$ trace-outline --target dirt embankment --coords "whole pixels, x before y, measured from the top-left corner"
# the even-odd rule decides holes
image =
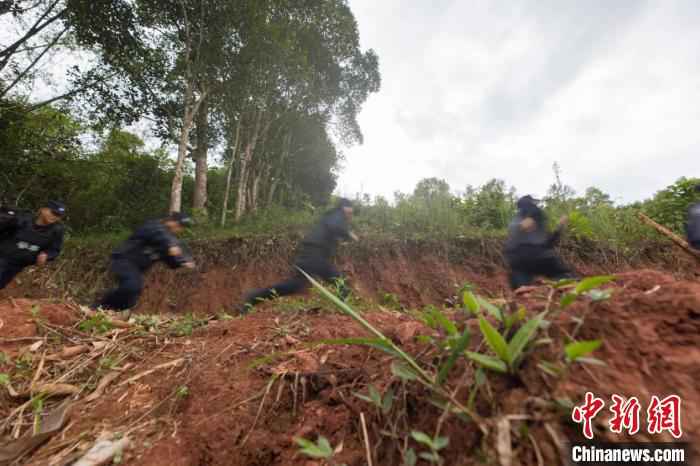
[[[429,240],[404,240],[369,238],[361,243],[342,247],[337,262],[339,269],[345,272],[359,295],[377,300],[387,293],[395,295],[407,307],[441,303],[453,296],[457,289],[466,283],[474,284],[487,296],[503,296],[507,289],[507,275],[501,251],[501,240],[492,238],[475,239],[457,238],[449,242]],[[212,314],[231,309],[248,289],[275,284],[289,275],[298,235],[246,238],[238,238],[192,243],[192,250],[198,264],[196,271],[172,271],[158,265],[148,274],[145,291],[139,305],[140,312],[190,312]],[[113,284],[108,269],[109,248],[101,250],[84,245],[66,251],[65,256],[46,270],[26,270],[9,288],[0,292],[0,298],[7,296],[23,298],[70,297],[87,304]],[[669,244],[652,242],[641,245],[634,251],[622,251],[587,242],[568,242],[562,248],[563,257],[583,276],[648,268],[669,272],[680,278],[700,277],[700,267]]]
[[[423,453],[427,450],[409,437],[412,430],[449,437],[449,445],[439,452],[447,465],[499,464],[503,457],[496,447],[499,421],[509,419],[513,465],[563,465],[566,443],[581,440],[581,427],[570,423],[570,410],[559,411],[556,400],[581,401],[588,390],[609,403],[596,420],[596,438],[614,441],[674,441],[670,434],[646,435],[646,409],[652,396],[678,395],[682,400],[683,439],[696,449],[700,438],[700,393],[696,387],[700,369],[700,284],[650,269],[619,274],[611,299],[597,302],[582,298],[565,311],[554,313],[540,345],[529,351],[515,377],[488,372],[481,384],[477,383],[474,363],[460,358],[447,381],[457,400],[472,407],[490,432],[485,435],[472,420],[466,422],[436,406],[429,391],[416,383],[406,383],[391,373],[391,355],[361,346],[328,344],[331,339],[367,337],[367,333],[349,318],[315,302],[291,310],[284,302],[268,304],[244,318],[212,323],[186,337],[128,331],[96,338],[114,345],[110,358],[121,355],[116,370],[124,370],[96,401],[84,401],[95,384],[87,383],[74,400],[73,422],[32,457],[31,464],[48,464],[43,461],[70,449],[74,453],[88,447],[102,430],[130,433],[134,442],[123,458],[123,465],[227,465],[231,466],[296,465],[314,466],[323,464],[300,455],[292,437],[326,437],[337,451],[331,464],[366,465],[367,442],[375,465],[401,465],[408,447]],[[87,337],[73,326],[80,318],[75,307],[27,300],[0,301],[0,315],[4,320],[1,348],[14,360],[31,341],[16,338],[47,338],[45,345],[77,345]],[[432,372],[439,361],[440,349],[424,339],[445,337],[412,314],[369,305],[364,317]],[[630,438],[608,431],[610,396],[638,397],[642,405],[642,432]],[[594,354],[605,366],[576,364],[556,378],[541,370],[541,362],[563,362],[563,346],[571,337],[604,342]],[[529,316],[555,307],[562,294],[542,286],[501,304],[510,310],[524,304]],[[398,292],[403,279],[416,289],[434,282],[409,282],[421,267],[439,267],[430,261],[416,265],[403,258],[393,258],[393,281],[376,283],[370,290],[395,286]],[[447,312],[461,330],[466,326],[473,330],[469,350],[486,352],[476,320],[455,309]],[[53,378],[70,371],[64,382],[78,384],[89,375],[73,369],[67,361],[47,362],[44,370]],[[394,397],[386,410],[375,408],[355,394],[368,394],[369,386]],[[500,290],[492,281],[475,272],[471,280],[482,294]],[[0,401],[3,416],[19,405],[3,392]],[[367,441],[363,433],[361,417],[367,418]],[[27,375],[30,379],[38,365],[37,357]],[[102,367],[95,358],[93,370]],[[380,269],[374,279],[383,280]],[[458,282],[467,276],[453,275]],[[49,326],[35,324],[37,318]],[[62,341],[56,334],[71,338]]]

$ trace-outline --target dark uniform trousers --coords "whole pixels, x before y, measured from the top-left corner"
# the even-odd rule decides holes
[[[300,268],[310,275],[331,283],[336,283],[339,287],[339,293],[342,299],[346,299],[349,294],[349,290],[346,285],[344,276],[340,273],[325,254],[319,249],[307,247],[296,260],[294,269],[291,278],[267,288],[254,290],[247,294],[244,300],[244,306],[253,306],[264,300],[279,296],[284,296],[297,293],[308,287],[309,283],[306,278],[296,267]]]
[[[0,290],[4,289],[14,278],[18,274],[22,271],[23,267],[3,258],[0,258]]]
[[[568,278],[575,278],[573,272],[562,261],[553,249],[536,246],[521,246],[515,251],[507,253],[507,258],[510,268],[510,287],[515,290],[515,289],[532,284],[537,276],[542,276],[554,280],[558,280]]]
[[[118,283],[117,288],[107,293],[97,306],[106,309],[121,311],[129,309],[136,305],[144,287],[144,272],[136,265],[128,259],[121,257],[116,257],[112,259],[111,268],[112,273],[116,276]]]

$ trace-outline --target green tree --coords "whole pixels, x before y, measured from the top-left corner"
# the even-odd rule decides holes
[[[488,229],[499,229],[506,228],[513,217],[515,213],[516,194],[514,188],[507,188],[506,183],[502,180],[492,179],[478,189],[468,188],[464,198],[463,204],[470,222],[477,227]]]
[[[0,161],[0,201],[20,206],[34,207],[50,198],[66,196],[70,192],[78,188],[77,182],[71,174],[70,167],[82,160],[83,150],[80,142],[81,126],[65,112],[45,107],[29,113],[29,105],[22,102],[3,101],[0,105],[0,146],[3,152]]]
[[[700,182],[700,178],[690,178],[682,177],[670,186],[656,193],[653,198],[643,203],[642,209],[652,218],[658,222],[679,233],[684,233],[688,209],[691,204],[700,200],[700,196],[694,189]]]

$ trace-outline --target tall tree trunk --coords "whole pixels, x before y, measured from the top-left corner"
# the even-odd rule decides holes
[[[262,115],[262,110],[257,110],[253,121],[255,121],[253,129],[249,134],[244,151],[240,160],[239,180],[238,181],[235,218],[238,222],[245,212],[247,197],[247,187],[249,176],[249,166],[250,166],[260,130]]]
[[[251,187],[250,208],[251,212],[256,212],[258,207],[258,196],[261,178],[262,178],[262,172],[258,172],[255,176]]]
[[[290,156],[292,137],[292,131],[290,130],[285,135],[283,141],[283,147],[281,156],[277,164],[273,175],[273,169],[272,165],[268,165],[268,171],[267,175],[271,177],[269,190],[267,196],[266,205],[270,205],[274,202],[274,198],[278,186],[281,179],[286,160]]]
[[[229,162],[227,173],[226,185],[221,216],[221,226],[224,227],[226,223],[227,214],[231,188],[231,184],[234,164],[240,145],[240,134],[243,117],[243,113],[238,120],[235,136],[235,140]]]
[[[194,83],[190,80],[187,81],[185,92],[185,108],[183,118],[183,123],[179,137],[178,150],[178,155],[171,189],[170,208],[170,212],[180,212],[182,205],[182,188],[183,182],[185,157],[186,157],[190,131],[193,125],[193,121],[197,113],[202,100],[207,97],[205,92],[198,99],[194,95]]]
[[[195,159],[195,187],[193,203],[193,208],[203,211],[206,207],[207,197],[208,152],[209,136],[209,108],[208,101],[204,100],[201,105],[197,117],[196,133],[197,145],[194,155]]]

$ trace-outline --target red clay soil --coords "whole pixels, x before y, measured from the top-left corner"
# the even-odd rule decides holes
[[[190,336],[135,349],[133,374],[181,357],[187,362],[181,367],[149,375],[134,384],[112,387],[97,403],[84,408],[64,437],[90,431],[134,429],[134,444],[124,457],[123,464],[158,466],[231,465],[321,465],[300,455],[292,437],[326,436],[334,447],[342,445],[333,461],[350,466],[366,465],[365,447],[360,424],[360,412],[366,416],[375,465],[402,465],[403,436],[414,429],[433,434],[443,411],[432,404],[427,390],[392,377],[389,355],[362,347],[320,344],[321,340],[368,336],[354,321],[327,308],[283,312],[284,306],[269,304],[249,316],[212,324]],[[528,421],[513,421],[513,447],[516,465],[549,465],[564,464],[550,432],[560,432],[566,441],[580,441],[580,427],[569,423],[570,413],[561,415],[541,406],[561,397],[579,403],[588,390],[610,403],[610,395],[638,396],[645,409],[651,396],[679,395],[682,400],[683,440],[697,447],[700,436],[700,302],[700,285],[648,269],[619,275],[611,300],[593,303],[584,298],[556,317],[548,333],[554,343],[540,347],[526,358],[516,378],[488,374],[488,386],[477,393],[475,409],[493,430],[495,421],[505,415],[527,415]],[[394,270],[375,266],[356,288],[372,296],[380,289],[408,296],[412,308],[449,297],[454,285],[467,281],[483,285],[487,296],[500,290],[491,280],[471,271],[459,273],[442,269],[439,261],[428,258],[419,264],[398,256],[391,264]],[[441,434],[450,437],[450,444],[442,453],[447,465],[497,464],[493,432],[485,438],[474,423],[465,423],[452,415],[441,426]],[[385,310],[366,312],[366,318],[429,368],[434,362],[435,351],[415,337],[439,335],[408,314]],[[546,376],[537,366],[537,362],[562,360],[564,339],[575,332],[582,319],[577,339],[603,339],[603,345],[594,355],[608,366],[576,365],[561,379]],[[10,303],[0,303],[0,316],[5,322],[0,337],[34,335],[27,325],[32,302],[16,301],[20,311]],[[206,292],[192,299],[192,306],[233,295],[223,271],[211,271]],[[391,387],[400,397],[385,416],[353,393],[367,393],[368,384],[383,392]],[[474,383],[474,366],[460,360],[449,380],[450,387],[462,386],[455,396],[465,404]],[[547,307],[550,289],[544,286],[514,300],[533,315]],[[40,313],[60,325],[69,325],[74,318],[69,308],[42,304]],[[606,407],[597,420],[596,437],[622,442],[626,437],[609,433],[604,421],[609,413]],[[456,311],[455,318],[474,329],[470,349],[484,351],[476,322]],[[260,275],[247,276],[243,270],[238,276],[247,287],[272,277]],[[638,434],[629,441],[673,441],[671,437]],[[415,280],[429,269],[436,281]],[[180,386],[187,386],[186,396],[173,395]],[[393,430],[400,434],[398,441],[386,433]],[[157,287],[163,277],[151,278]],[[421,451],[414,441],[407,444]],[[641,422],[646,427],[645,410]],[[207,308],[210,313],[219,303]]]
[[[621,274],[614,299],[590,306],[578,304],[572,307],[572,313],[585,317],[586,321],[580,335],[582,339],[602,339],[605,343],[595,356],[606,362],[608,366],[594,371],[576,371],[568,382],[560,387],[563,392],[577,394],[592,390],[599,396],[609,399],[613,393],[628,397],[637,396],[645,408],[653,395],[663,398],[669,395],[678,395],[682,398],[683,426],[687,439],[697,448],[700,434],[700,391],[697,384],[700,379],[700,282],[679,282],[659,272],[644,270],[640,272]],[[650,437],[656,441],[673,441],[672,436]],[[640,441],[643,436],[636,436],[635,440]]]
[[[464,283],[471,283],[479,288],[486,295],[497,295],[506,287],[507,277],[503,269],[487,263],[482,259],[462,264],[453,262],[440,253],[416,254],[395,250],[377,250],[365,257],[355,258],[351,261],[343,256],[338,265],[347,275],[354,290],[361,296],[375,299],[386,293],[393,293],[405,306],[416,307],[432,303],[440,303],[453,296]],[[291,267],[285,258],[273,257],[267,261],[241,262],[234,265],[218,265],[202,267],[197,273],[164,270],[149,274],[145,291],[138,308],[140,312],[192,312],[208,314],[216,314],[224,310],[230,311],[234,305],[240,304],[241,298],[249,289],[272,285],[289,277]]]
[[[63,304],[54,304],[50,300],[36,301],[24,299],[8,299],[0,302],[0,339],[12,339],[17,342],[24,338],[28,341],[37,335],[37,326],[34,319],[39,318],[50,324],[58,326],[69,326],[75,321],[75,313]],[[2,343],[0,343],[0,350],[2,350]]]
[[[378,464],[402,464],[385,437],[380,446],[382,420],[368,404],[352,396],[353,392],[367,393],[365,386],[370,383],[382,390],[399,383],[391,377],[388,359],[382,354],[353,347],[322,347],[311,352],[298,342],[365,335],[352,320],[335,314],[311,315],[280,315],[266,311],[209,331],[206,368],[193,386],[191,400],[183,412],[179,436],[161,442],[135,464],[170,464],[257,465],[316,464],[299,456],[291,437],[325,435],[334,446],[342,443],[344,449],[337,457],[338,464],[365,465],[365,456],[359,421],[361,411],[371,420],[370,431]],[[477,408],[484,417],[533,413],[528,405],[538,398],[567,397],[578,403],[589,390],[610,403],[610,395],[637,396],[646,408],[651,396],[679,395],[683,401],[683,440],[696,446],[700,433],[700,395],[696,382],[700,374],[700,284],[678,281],[657,271],[642,271],[620,275],[613,299],[599,303],[577,303],[559,317],[550,335],[557,341],[574,331],[573,315],[585,319],[578,338],[604,340],[604,345],[595,355],[608,366],[576,366],[562,382],[545,377],[534,362],[544,358],[551,361],[562,348],[538,350],[531,361],[523,366],[520,382],[492,376],[493,403],[477,402]],[[463,465],[482,464],[481,456],[494,452],[482,446],[482,436],[474,426],[450,419],[442,430],[452,441],[444,455],[447,464]],[[424,349],[410,337],[432,332],[404,314],[372,313],[367,318],[416,355]],[[413,429],[433,432],[442,412],[427,403],[428,394],[420,390],[408,391],[407,420]],[[529,428],[547,465],[561,464],[560,455],[542,423],[531,422]],[[272,344],[279,353],[292,352],[254,372],[246,368],[254,357],[247,348]],[[537,455],[529,442],[513,441],[518,464],[537,465]],[[581,440],[580,427],[570,425],[564,417],[553,422],[570,441]],[[626,437],[611,434],[606,427],[607,409],[599,418],[598,438],[622,442]],[[545,300],[532,298],[538,291],[523,299],[534,313],[545,307]],[[669,435],[651,436],[640,434],[626,441],[674,441]],[[298,372],[306,381],[306,390],[297,386],[297,400],[292,394]],[[214,361],[210,356],[228,348],[221,357]],[[283,381],[271,382],[271,374],[278,374]],[[641,425],[647,425],[644,411]],[[470,372],[462,369],[467,380]]]
[[[372,238],[364,242],[341,247],[337,264],[339,269],[347,274],[353,287],[364,297],[378,299],[386,293],[395,294],[406,307],[413,307],[444,302],[455,294],[456,290],[468,281],[489,297],[500,297],[507,288],[507,275],[504,269],[501,241],[497,238],[455,238],[449,241],[384,239]],[[181,270],[172,272],[159,264],[147,275],[145,289],[137,311],[142,313],[169,312],[212,315],[235,307],[247,290],[273,284],[289,276],[297,240],[294,236],[271,236],[267,237],[235,238],[194,242],[191,246],[198,265],[195,271]],[[72,297],[87,305],[112,285],[108,251],[98,251],[86,246],[82,249],[70,248],[60,260],[45,268],[28,267],[6,290],[0,291],[0,300],[7,297],[23,298]],[[633,253],[608,250],[599,244],[574,242],[565,244],[561,250],[566,262],[571,264],[582,276],[649,268],[662,270],[679,278],[691,279],[700,277],[700,268],[690,257],[663,243],[639,244]]]

